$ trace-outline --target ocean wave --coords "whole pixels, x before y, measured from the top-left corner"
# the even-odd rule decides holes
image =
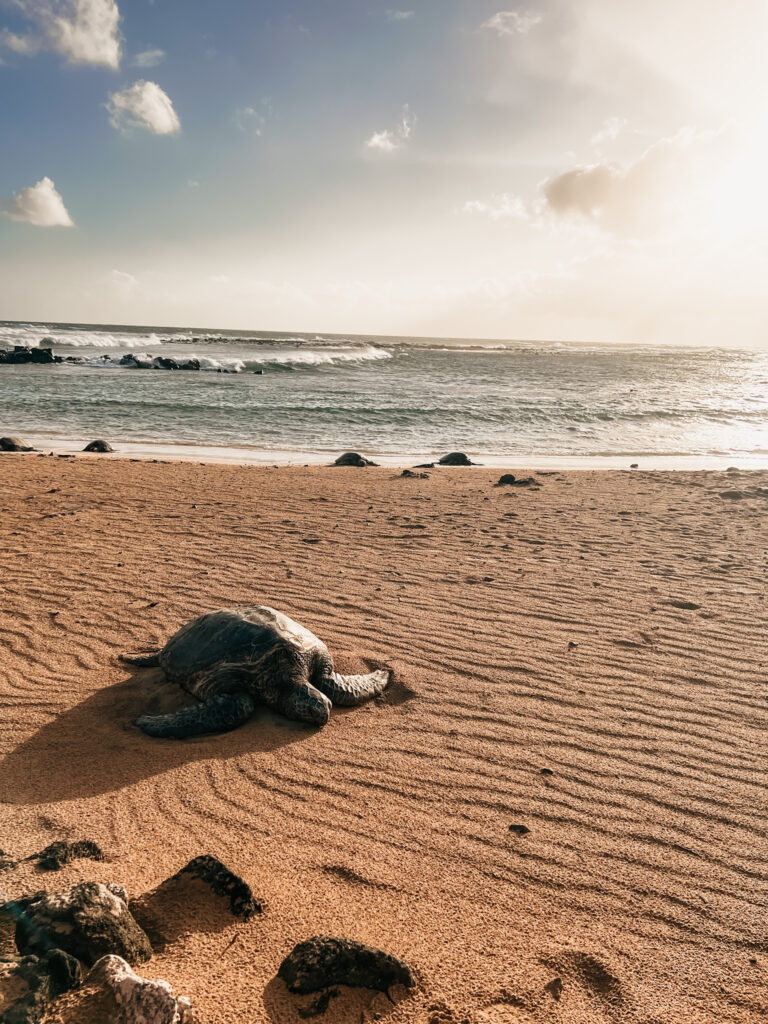
[[[70,357],[67,361],[72,364],[100,368],[141,369],[190,370],[237,374],[247,372],[261,372],[270,368],[280,369],[311,368],[392,358],[391,352],[370,346],[361,349],[326,351],[290,351],[282,353],[271,353],[259,359],[228,357],[216,358],[191,352],[182,357],[154,356],[147,352],[127,353],[119,358],[103,355],[96,357]]]
[[[161,345],[163,340],[155,333],[141,334],[100,331],[69,331],[63,332],[47,325],[21,325],[13,327],[0,326],[0,348],[22,345],[34,348],[38,347],[63,348],[95,348],[102,349],[135,347],[138,343],[143,347]]]

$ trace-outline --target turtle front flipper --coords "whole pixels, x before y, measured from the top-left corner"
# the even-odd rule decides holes
[[[155,667],[159,666],[159,659],[162,649],[142,654],[133,655],[127,654],[120,654],[118,657],[120,661],[139,667]]]
[[[210,733],[219,733],[229,731],[245,723],[255,711],[256,703],[251,695],[242,691],[219,694],[202,703],[181,709],[168,714],[155,716],[142,716],[134,722],[147,735],[159,738],[182,738]]]
[[[334,672],[326,673],[316,680],[317,687],[328,696],[334,705],[345,706],[356,706],[380,694],[388,685],[390,678],[390,671],[382,669],[365,674],[357,675],[344,675]]]

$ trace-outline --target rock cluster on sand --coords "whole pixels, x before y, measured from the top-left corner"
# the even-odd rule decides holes
[[[376,463],[365,458],[357,452],[347,452],[337,458],[333,464],[335,466],[348,466],[360,468],[370,466],[376,466]]]
[[[494,486],[498,487],[505,486],[527,487],[528,486],[540,486],[539,481],[533,477],[517,478],[512,474],[503,474]]]
[[[284,981],[291,992],[299,994],[309,994],[334,985],[342,984],[354,987],[364,987],[385,992],[396,983],[412,988],[414,981],[410,969],[405,963],[382,951],[355,941],[324,936],[317,936],[298,944],[283,961],[278,970],[278,977]]]
[[[87,987],[105,992],[115,1004],[115,1012],[102,1024],[195,1024],[189,1000],[176,997],[165,981],[148,981],[135,974],[130,965],[149,960],[153,952],[149,938],[132,913],[134,905],[137,912],[207,914],[206,897],[214,900],[217,912],[247,920],[262,909],[247,884],[215,858],[200,855],[146,897],[128,906],[128,897],[122,887],[83,881],[60,893],[39,892],[0,905],[0,921],[10,922],[19,956],[17,962],[0,963],[0,1023],[5,1024],[39,1024],[50,1000],[80,983],[84,966],[91,969],[86,978]],[[27,860],[37,859],[43,868],[58,867],[75,857],[86,856],[101,860],[103,855],[95,843],[84,841],[77,843],[55,842]],[[10,869],[19,863],[0,853]],[[172,933],[173,922],[166,922]]]

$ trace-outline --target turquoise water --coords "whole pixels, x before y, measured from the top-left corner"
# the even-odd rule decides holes
[[[245,447],[262,451],[331,453],[351,449],[411,459],[457,449],[480,455],[509,458],[545,456],[565,458],[675,456],[719,456],[768,462],[768,352],[715,349],[559,344],[273,334],[0,322],[0,347],[41,343],[80,362],[53,366],[0,365],[0,433],[69,438],[105,437],[112,441]],[[119,365],[126,353],[201,360],[200,372],[137,369]]]

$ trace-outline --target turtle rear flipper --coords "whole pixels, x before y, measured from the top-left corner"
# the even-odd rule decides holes
[[[202,703],[181,709],[175,712],[156,716],[142,716],[134,722],[147,735],[159,738],[182,738],[210,733],[218,733],[230,731],[245,723],[255,711],[256,703],[250,694],[239,691],[230,693],[219,694]]]
[[[129,654],[120,654],[118,657],[120,661],[139,667],[159,667],[159,657],[162,652],[162,648],[155,651],[142,654],[131,655]]]
[[[360,675],[343,675],[334,672],[326,675],[317,681],[316,686],[328,696],[334,705],[343,706],[353,706],[361,704],[381,693],[389,683],[390,677],[390,671],[383,669]]]

